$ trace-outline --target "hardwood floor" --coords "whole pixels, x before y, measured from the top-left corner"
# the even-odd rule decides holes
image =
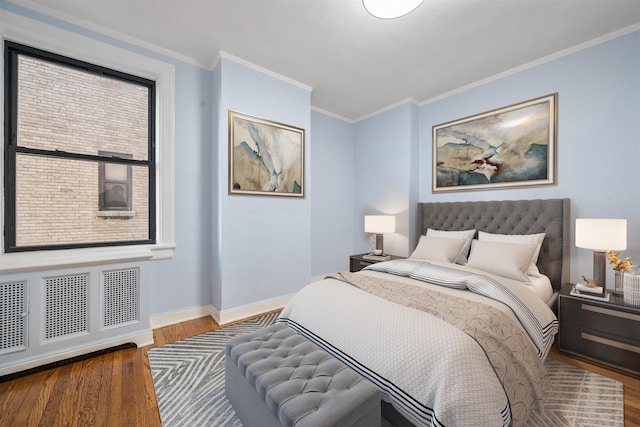
[[[10,380],[0,383],[0,427],[48,426],[161,426],[147,355],[151,346],[140,349],[126,349]],[[625,426],[640,426],[640,379],[611,370],[561,353],[553,348],[550,357],[617,380],[624,384],[625,414]],[[212,318],[206,317],[159,329],[154,331],[155,347],[220,328]]]

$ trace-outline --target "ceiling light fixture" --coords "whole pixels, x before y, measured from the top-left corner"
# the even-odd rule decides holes
[[[413,11],[422,4],[423,0],[363,0],[363,4],[368,13],[375,17],[382,19],[391,19],[403,16]]]

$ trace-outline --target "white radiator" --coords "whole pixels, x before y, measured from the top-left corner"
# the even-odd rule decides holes
[[[148,261],[141,262],[91,266],[80,268],[27,272],[0,277],[0,376],[124,344],[131,343],[141,346],[153,344],[153,336],[149,324],[148,300],[149,296]]]

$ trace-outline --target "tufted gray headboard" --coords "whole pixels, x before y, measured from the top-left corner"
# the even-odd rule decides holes
[[[546,233],[538,261],[538,269],[550,279],[553,287],[556,291],[569,280],[570,242],[570,199],[484,201],[418,203],[418,234],[425,234],[428,228],[453,231],[471,229],[493,233],[508,234],[521,234]]]

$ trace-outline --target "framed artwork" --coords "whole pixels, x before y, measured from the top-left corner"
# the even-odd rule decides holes
[[[432,179],[432,193],[439,192],[507,188],[522,186],[552,185],[556,183],[556,133],[557,93],[549,95],[443,124],[433,126],[432,138],[433,150]]]
[[[229,110],[229,194],[304,197],[304,129],[271,121]]]

